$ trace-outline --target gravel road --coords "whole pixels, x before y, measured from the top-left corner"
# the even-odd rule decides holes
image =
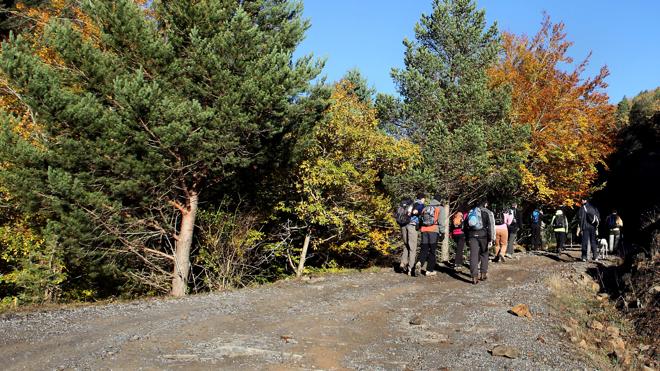
[[[163,299],[24,314],[5,315],[0,321],[0,360],[3,368],[12,370],[75,369],[157,370],[164,369],[290,370],[341,369],[380,370],[497,369],[533,370],[544,369],[567,370],[594,368],[588,361],[578,354],[559,329],[561,321],[550,307],[551,296],[545,280],[553,273],[573,270],[582,263],[560,261],[544,255],[522,254],[504,263],[492,263],[488,280],[475,285],[470,284],[466,275],[442,271],[435,277],[410,277],[387,270],[322,276],[230,292],[173,299]],[[520,352],[515,359],[493,356],[488,352],[496,345],[511,346]],[[507,310],[519,303],[527,304],[533,315],[532,319],[511,315]],[[420,320],[421,324],[412,326],[411,319]]]

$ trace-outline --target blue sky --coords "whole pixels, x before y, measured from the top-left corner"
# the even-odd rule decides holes
[[[481,0],[476,2],[479,8],[485,9],[489,24],[496,20],[500,29],[518,34],[534,35],[538,30],[545,10],[554,22],[564,21],[568,38],[575,43],[568,53],[576,61],[582,61],[589,51],[593,52],[585,77],[596,75],[601,66],[607,65],[611,74],[606,80],[609,85],[607,91],[613,104],[617,102],[625,95],[631,97],[642,91],[660,86],[660,29],[657,18],[660,14],[660,0],[631,0],[627,1],[597,0]],[[323,74],[331,81],[339,79],[349,69],[358,68],[379,92],[396,93],[390,74],[391,67],[403,67],[403,50],[402,41],[404,37],[413,38],[413,27],[423,13],[430,13],[432,0],[304,0],[305,16],[312,24],[304,42],[299,47],[297,55],[312,53],[316,56],[328,58]]]

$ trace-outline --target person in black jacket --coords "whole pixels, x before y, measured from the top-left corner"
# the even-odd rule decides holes
[[[582,205],[578,212],[578,235],[580,235],[581,233],[582,261],[586,263],[588,256],[589,245],[591,248],[592,258],[595,262],[599,260],[596,236],[600,220],[600,216],[598,210],[585,199],[581,201]]]
[[[487,276],[489,257],[489,248],[494,238],[494,220],[491,219],[492,212],[487,209],[487,202],[483,201],[471,210],[470,210],[465,218],[465,230],[467,234],[467,238],[470,251],[470,270],[473,284],[477,284],[480,280],[486,280]]]

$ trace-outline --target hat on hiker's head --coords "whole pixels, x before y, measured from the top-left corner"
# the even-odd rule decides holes
[[[559,209],[556,211],[556,215],[563,215],[563,211],[560,209]]]

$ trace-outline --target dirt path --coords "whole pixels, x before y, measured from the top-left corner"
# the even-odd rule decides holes
[[[228,293],[191,297],[178,300],[158,300],[10,316],[0,321],[0,358],[4,369],[229,369],[233,370],[344,369],[412,370],[435,369],[583,369],[591,366],[579,356],[558,329],[560,322],[549,304],[550,294],[545,281],[551,274],[571,269],[576,263],[559,262],[548,257],[522,254],[518,260],[491,265],[489,280],[474,286],[467,282],[467,276],[442,272],[435,277],[410,277],[388,271],[321,276],[304,281],[291,281]],[[488,351],[498,344],[512,346],[521,352],[516,359],[491,356]],[[519,302],[528,304],[534,316],[531,320],[513,316],[506,311]],[[411,325],[410,320],[417,315],[421,318],[421,325]]]

